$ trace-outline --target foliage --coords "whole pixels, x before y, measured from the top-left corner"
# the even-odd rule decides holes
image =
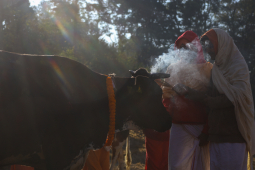
[[[210,1],[212,0],[187,0],[185,1],[173,0],[168,3],[168,8],[175,13],[175,17],[179,22],[179,29],[183,32],[187,30],[191,30],[198,34],[196,35],[201,35],[205,32],[213,27],[218,25],[215,20],[215,16],[218,12],[218,8],[219,2],[216,0]]]
[[[152,0],[108,0],[108,7],[111,11],[111,24],[115,24],[120,44],[123,45],[123,41],[125,41],[127,34],[130,34],[130,40],[136,44],[135,51],[138,61],[143,64],[149,66],[152,64],[153,59],[157,57],[163,53],[167,51],[171,43],[173,43],[173,39],[176,35],[175,32],[177,29],[176,25],[169,10],[168,10],[164,1]]]
[[[33,48],[33,42],[37,40],[33,38],[35,34],[36,34],[33,23],[38,21],[33,10],[29,5],[29,4],[28,0],[21,0],[11,6],[6,6],[3,8],[2,23],[4,22],[4,25],[0,26],[3,28],[2,29],[1,31],[3,35],[1,45],[2,43],[2,48],[8,51],[13,51],[22,53],[26,53],[30,50],[27,48]],[[32,49],[32,53],[34,52]]]

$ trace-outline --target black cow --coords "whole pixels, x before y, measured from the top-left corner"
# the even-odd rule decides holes
[[[0,163],[0,167],[13,164],[18,164],[32,166],[36,169],[59,170],[80,170],[84,164],[88,150],[101,148],[104,144],[106,140],[109,127],[109,113],[108,98],[106,86],[106,76],[92,71],[82,64],[67,58],[55,56],[22,55],[8,52],[0,51]],[[162,132],[168,130],[171,125],[171,118],[165,109],[161,101],[162,91],[158,85],[153,80],[140,76],[135,78],[114,78],[116,89],[116,130],[120,131],[128,129],[127,122],[131,122],[141,128],[148,128]]]

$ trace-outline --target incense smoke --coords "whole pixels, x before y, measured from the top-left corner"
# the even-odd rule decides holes
[[[197,62],[198,51],[202,51],[201,47],[202,48],[200,44],[199,45],[196,43],[200,41],[193,42],[195,41],[192,42],[187,44],[186,43],[186,48],[176,49],[173,44],[168,51],[169,52],[162,55],[155,59],[155,63],[151,68],[151,73],[155,73],[159,72],[170,73],[170,78],[166,79],[167,82],[173,86],[178,83],[182,83],[187,85],[190,87],[195,87],[199,86],[200,83],[204,84],[209,81],[198,69],[196,62]],[[210,60],[210,56],[204,52],[204,56],[205,60],[209,61]]]
[[[157,58],[156,57],[154,65],[151,68],[151,73],[163,72],[165,73],[168,67],[171,65],[175,64],[175,67],[184,67],[180,65],[185,64],[190,64],[194,63],[195,59],[197,56],[197,51],[202,47],[197,45],[197,41],[194,41],[185,45],[189,48],[183,49],[185,48],[180,49],[176,49],[176,47],[174,47],[174,44],[171,45],[168,51],[168,53],[165,53],[161,55]],[[203,50],[204,57],[206,61],[211,62],[211,58],[209,54],[204,51]],[[180,64],[176,64],[181,61],[182,61],[182,64]]]

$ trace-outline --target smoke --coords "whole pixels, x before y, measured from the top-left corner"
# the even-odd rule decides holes
[[[207,52],[203,51],[203,53],[204,57],[207,62],[214,63],[214,60],[211,60],[211,57]]]
[[[177,52],[178,51],[174,50],[174,45],[171,45],[169,51],[168,49],[168,53],[164,53],[164,54],[155,59],[155,63],[151,68],[151,73],[163,72],[165,73],[167,69],[167,67],[171,64],[176,63],[179,59],[177,57]]]
[[[175,49],[177,48],[173,46],[175,45],[171,45],[170,50],[169,48],[168,53],[164,53],[164,54],[155,59],[155,62],[151,68],[151,73],[164,72],[166,72],[167,68],[171,65],[178,63],[180,61],[182,61],[183,65],[185,63],[192,63],[196,62],[197,54],[197,48],[194,48],[194,44],[190,43],[189,43],[185,45],[189,48],[187,48]]]
[[[197,44],[199,43],[197,41],[193,41],[193,42],[186,44],[186,46],[187,48],[176,49],[176,47],[174,47],[174,44],[171,45],[167,53],[162,54],[162,55],[155,59],[155,62],[151,68],[151,73],[163,72],[164,74],[167,70],[167,69],[169,66],[174,64],[176,68],[177,67],[184,67],[180,65],[182,65],[191,64],[196,62],[196,59],[198,55],[198,51],[201,51],[202,46]],[[209,54],[204,51],[203,50],[204,57],[207,62],[211,62],[211,58]],[[181,61],[182,61],[181,64],[176,64],[180,62]]]
[[[202,46],[196,42],[200,41],[199,40],[195,42],[188,43],[185,48],[177,49],[175,48],[173,44],[168,51],[168,53],[164,53],[164,54],[155,59],[155,63],[151,68],[151,73],[155,73],[159,72],[164,73],[170,73],[170,78],[166,79],[166,82],[173,86],[178,83],[181,83],[186,85],[192,88],[203,90],[204,90],[204,84],[208,84],[210,79],[206,78],[205,74],[200,71],[199,70],[198,65],[196,64],[198,60],[198,52],[202,53]],[[203,53],[206,61],[210,61],[210,55],[204,52]]]

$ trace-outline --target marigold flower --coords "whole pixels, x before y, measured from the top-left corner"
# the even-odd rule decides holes
[[[107,77],[106,79],[107,91],[109,103],[109,108],[110,114],[109,118],[110,118],[109,126],[109,130],[107,138],[104,146],[109,146],[111,145],[114,138],[115,130],[115,122],[116,106],[116,102],[114,90],[111,77]]]

